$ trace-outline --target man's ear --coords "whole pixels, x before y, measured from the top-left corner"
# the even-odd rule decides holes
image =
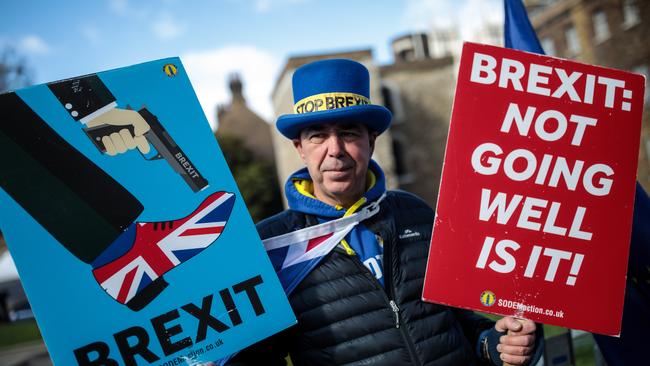
[[[304,163],[305,159],[303,152],[302,142],[300,138],[296,139],[293,139],[292,142],[295,148],[299,154]]]

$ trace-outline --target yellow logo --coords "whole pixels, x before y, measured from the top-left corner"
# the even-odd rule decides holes
[[[480,301],[483,305],[488,307],[492,306],[495,302],[496,298],[494,293],[488,290],[482,292],[480,297]]]
[[[178,72],[177,67],[173,64],[169,63],[171,64],[166,64],[163,66],[163,70],[168,77],[174,77],[177,73]]]

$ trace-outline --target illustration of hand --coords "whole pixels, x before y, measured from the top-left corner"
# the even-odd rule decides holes
[[[99,285],[114,299],[135,311],[142,309],[162,292],[167,285],[163,275],[201,252],[214,243],[223,231],[233,209],[235,198],[233,193],[221,191],[212,194],[205,199],[194,212],[182,218],[170,221],[148,222],[135,222],[92,262],[93,274]]]
[[[115,128],[110,129],[113,131],[101,137],[101,142],[104,146],[107,155],[112,156],[123,153],[136,148],[143,154],[147,154],[150,150],[150,145],[143,135],[150,130],[150,126],[139,113],[134,110],[115,108],[98,116],[87,123],[86,127],[90,128],[106,126],[113,126],[117,128],[124,125],[124,128],[118,130],[118,132],[114,132]]]

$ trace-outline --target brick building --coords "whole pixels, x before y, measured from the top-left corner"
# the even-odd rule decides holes
[[[650,34],[650,1],[646,0],[527,0],[526,5],[530,18],[546,54],[572,59],[587,63],[636,72],[646,75],[645,104],[639,156],[638,179],[646,191],[650,191],[650,94],[648,90],[650,78],[650,42],[647,38]]]

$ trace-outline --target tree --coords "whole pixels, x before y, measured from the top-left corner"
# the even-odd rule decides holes
[[[5,47],[0,53],[0,92],[12,89],[23,87],[31,84],[30,73],[23,58],[18,55],[12,47]],[[6,247],[1,230],[0,233],[0,253],[2,253]]]
[[[0,92],[17,89],[31,84],[31,72],[24,58],[17,53],[13,47],[5,47],[0,53]]]
[[[278,183],[277,177],[274,166],[268,161],[255,157],[251,150],[246,147],[240,138],[232,135],[220,135],[218,141],[222,151],[231,170],[248,209],[254,221],[257,222],[278,212],[283,209]]]

